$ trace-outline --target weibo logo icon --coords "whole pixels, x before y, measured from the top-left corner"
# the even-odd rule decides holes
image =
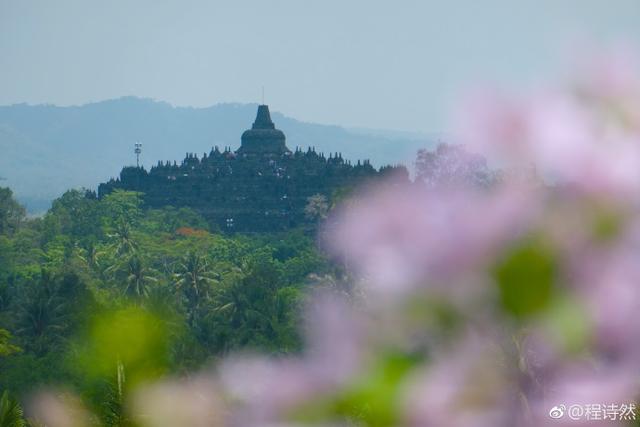
[[[549,416],[553,419],[559,419],[563,417],[566,409],[565,405],[559,405],[552,407],[550,411],[549,412]]]

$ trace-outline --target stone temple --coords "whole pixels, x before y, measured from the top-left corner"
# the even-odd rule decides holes
[[[241,140],[241,146],[236,153],[240,155],[265,155],[263,154],[280,156],[291,152],[286,146],[286,138],[283,132],[277,129],[271,119],[269,110],[267,105],[259,105],[257,115],[251,129],[246,130],[242,135]]]
[[[304,213],[311,196],[322,195],[330,203],[346,191],[359,185],[365,181],[389,173],[408,174],[403,166],[392,167],[388,166],[377,170],[367,160],[353,164],[337,153],[326,156],[310,147],[304,151],[298,148],[292,151],[287,147],[285,134],[276,128],[271,118],[268,105],[260,105],[253,126],[242,134],[240,148],[234,152],[227,148],[221,150],[217,147],[199,157],[189,152],[181,163],[161,161],[148,171],[142,167],[124,167],[118,178],[99,185],[97,196],[101,197],[117,189],[143,192],[144,207],[155,208],[166,206],[189,207],[199,212],[213,228],[221,231],[260,232],[280,231],[295,227],[312,225],[315,220]]]

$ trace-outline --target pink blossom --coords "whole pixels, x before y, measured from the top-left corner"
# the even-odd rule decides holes
[[[228,359],[219,366],[221,381],[232,403],[232,413],[231,418],[235,424],[244,425],[259,425],[277,420],[289,410],[313,397],[318,391],[315,378],[309,372],[303,360],[295,359],[270,359],[265,357],[237,356]]]
[[[501,188],[494,191],[428,191],[416,186],[386,188],[368,195],[341,213],[338,220],[338,227],[330,233],[329,246],[336,253],[345,257],[347,263],[366,278],[371,291],[382,296],[403,295],[422,284],[432,287],[442,286],[479,268],[492,257],[501,246],[527,232],[536,212],[535,201],[536,193],[508,188]]]
[[[51,390],[38,392],[31,400],[27,412],[30,420],[34,421],[36,425],[44,425],[54,427],[87,427],[91,425],[91,416],[78,397],[68,392]]]
[[[131,411],[140,425],[148,427],[172,427],[176,426],[213,427],[226,425],[227,412],[225,408],[217,386],[209,374],[201,374],[194,377],[185,379],[171,379],[144,386],[136,390],[131,400]]]
[[[574,363],[555,373],[548,386],[543,398],[530,401],[533,417],[532,426],[617,426],[628,425],[630,421],[614,420],[610,417],[605,419],[602,412],[602,406],[617,405],[627,405],[635,401],[638,382],[629,374],[632,367],[620,365],[612,367],[583,363]],[[556,420],[549,416],[550,409],[563,405],[565,414]],[[573,415],[573,420],[570,413],[572,406],[576,412]]]
[[[456,118],[457,141],[468,145],[502,164],[524,166],[533,163],[545,179],[561,183],[568,183],[580,190],[592,194],[614,193],[623,199],[640,191],[640,95],[640,75],[637,68],[632,69],[631,61],[614,60],[607,63],[602,62],[585,73],[587,77],[579,83],[576,91],[552,89],[528,98],[509,98],[493,92],[485,92],[471,96]]]
[[[418,374],[412,376],[407,385],[404,397],[404,408],[407,425],[425,427],[438,426],[463,427],[470,426],[474,427],[509,426],[512,405],[519,403],[513,384],[509,376],[509,368],[506,356],[490,337],[482,337],[475,335],[469,335],[452,348],[438,351],[435,358]]]
[[[584,282],[580,288],[592,320],[597,343],[606,351],[612,351],[619,354],[621,350],[634,351],[627,356],[637,357],[639,348],[637,343],[640,338],[640,327],[637,321],[638,313],[640,313],[640,266],[637,259],[636,253],[622,252],[614,254],[608,254],[607,259],[603,262],[594,261],[596,268],[590,268],[588,277],[583,277]]]

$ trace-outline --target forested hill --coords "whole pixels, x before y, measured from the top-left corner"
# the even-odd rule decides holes
[[[94,189],[97,184],[117,175],[123,166],[134,163],[133,144],[137,140],[143,143],[142,164],[148,167],[160,160],[181,160],[186,152],[202,153],[210,150],[213,145],[239,147],[241,133],[250,126],[255,116],[256,106],[251,104],[221,104],[206,108],[174,107],[166,103],[132,97],[127,97],[79,106],[65,107],[20,104],[0,107],[0,176],[2,185],[11,187],[31,212],[44,211],[51,200],[69,188],[82,186]],[[318,152],[342,152],[344,158],[353,160],[369,158],[374,165],[410,162],[418,148],[429,146],[431,141],[412,134],[390,133],[362,130],[349,130],[339,127],[301,122],[274,112],[273,119],[287,136],[287,145],[292,148],[314,146]]]

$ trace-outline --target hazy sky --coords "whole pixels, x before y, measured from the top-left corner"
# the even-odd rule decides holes
[[[455,1],[330,0],[180,1],[0,0],[0,104],[27,103],[79,104],[127,95],[148,97],[180,105],[205,106],[222,102],[260,102],[261,87],[265,85],[266,101],[274,109],[301,120],[340,125],[439,132],[445,130],[445,113],[461,91],[485,80],[513,87],[525,87],[563,68],[573,44],[604,43],[626,39],[640,45],[640,0],[477,0]]]

